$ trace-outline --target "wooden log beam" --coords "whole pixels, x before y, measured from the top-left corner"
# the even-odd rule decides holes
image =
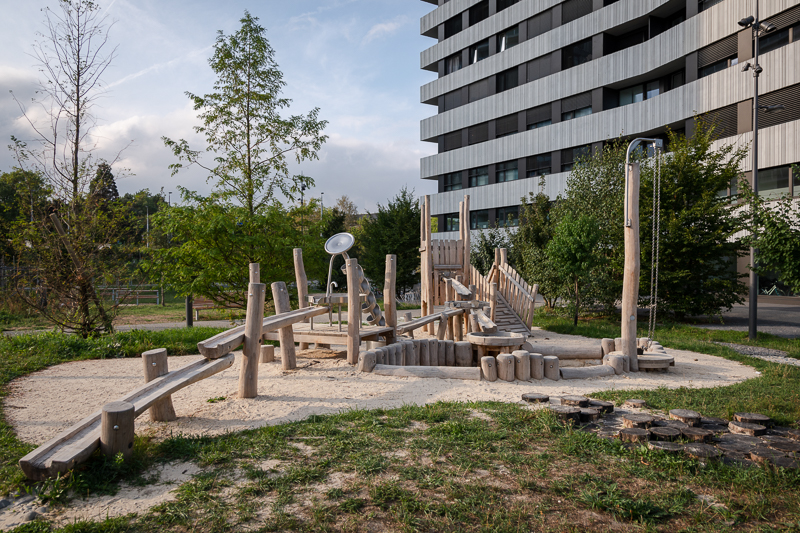
[[[564,345],[537,343],[531,343],[534,351],[545,356],[554,356],[560,359],[602,360],[603,356],[602,348],[600,344],[589,343],[583,344],[562,344]]]
[[[357,259],[347,259],[346,263],[348,298],[348,325],[347,348],[347,360],[349,364],[353,365],[357,364],[360,344],[360,330],[361,316],[360,293],[360,280],[358,272],[358,264]]]
[[[389,253],[386,257],[384,287],[383,297],[384,303],[384,314],[386,326],[396,328],[397,324],[396,297],[396,283],[397,261],[397,256]],[[395,335],[392,335],[390,341],[394,340]]]
[[[464,285],[458,279],[458,275],[456,279],[451,279],[452,287],[456,294],[460,296],[463,299],[469,300],[473,299],[473,293]]]
[[[293,254],[299,305],[300,309],[306,308],[309,305],[308,300],[308,283],[304,265],[302,248],[293,248]],[[299,342],[299,350],[308,350],[309,344],[305,342]],[[308,323],[308,318],[303,321]]]
[[[474,316],[482,332],[487,333],[496,333],[498,329],[496,324],[487,316],[483,310],[477,309],[472,311],[472,316]]]
[[[621,323],[622,353],[630,358],[631,371],[639,371],[637,355],[637,319],[640,269],[639,209],[640,173],[639,165],[633,162],[626,171],[626,177],[628,189],[627,203],[628,220],[624,229],[624,240],[625,250],[623,280]]]
[[[481,381],[481,369],[476,367],[416,366],[407,366],[401,367],[377,364],[374,368],[372,373],[380,375],[402,377],[438,378],[441,379],[457,379]]]
[[[290,323],[279,330],[281,354],[282,370],[290,370],[296,368],[296,357],[293,330]],[[291,312],[290,302],[287,288],[285,282],[276,282],[271,285],[276,313],[279,314]]]
[[[397,326],[397,334],[401,335],[440,320],[444,314],[445,319],[463,314],[464,311],[460,309],[448,309],[438,314],[433,314],[426,316],[420,317],[409,322],[401,324]]]
[[[150,350],[142,353],[145,381],[146,384],[157,378],[168,374],[167,350],[163,347],[158,349]],[[170,395],[150,406],[149,415],[152,422],[164,422],[173,421],[177,418]]]
[[[248,293],[243,354],[238,387],[238,398],[255,398],[258,394],[258,370],[261,357],[262,333],[262,328],[265,300],[265,284],[257,283],[250,283]],[[287,351],[282,342],[282,363],[286,364]],[[291,347],[293,353],[294,345],[293,338],[291,338]],[[288,293],[286,293],[286,304],[288,304]],[[276,310],[278,306],[278,301],[276,297]],[[291,331],[291,325],[287,328]],[[285,283],[283,288],[285,292]]]

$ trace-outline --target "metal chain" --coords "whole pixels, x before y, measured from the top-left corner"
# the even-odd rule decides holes
[[[658,150],[656,150],[657,172],[657,180],[654,184],[653,197],[653,219],[652,223],[653,231],[652,238],[651,259],[652,263],[651,268],[650,314],[649,318],[648,337],[651,343],[653,342],[657,311],[658,297],[659,260],[660,252],[660,227],[661,195],[661,158]]]

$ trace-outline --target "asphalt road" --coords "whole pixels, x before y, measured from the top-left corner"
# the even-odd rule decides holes
[[[792,298],[785,303],[765,302],[758,301],[757,325],[758,331],[792,339],[800,338],[800,300]],[[749,305],[746,301],[744,305],[735,305],[730,312],[724,314],[722,324],[717,318],[701,317],[697,319],[704,319],[709,322],[696,324],[695,326],[710,329],[719,329],[741,331],[748,331],[749,317]]]

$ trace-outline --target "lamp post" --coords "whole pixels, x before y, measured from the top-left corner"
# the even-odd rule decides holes
[[[752,28],[755,45],[753,65],[748,62],[743,66],[742,71],[746,72],[752,68],[754,80],[753,115],[753,171],[752,187],[754,195],[758,197],[758,113],[761,108],[768,112],[784,108],[781,106],[759,106],[759,77],[763,69],[759,64],[759,41],[761,34],[769,33],[775,30],[776,26],[770,23],[764,23],[759,20],[759,1],[755,1],[755,15],[742,19],[737,23],[744,28]],[[750,247],[749,303],[748,337],[755,340],[757,336],[757,314],[758,280],[757,274],[753,269],[756,263],[757,249]]]

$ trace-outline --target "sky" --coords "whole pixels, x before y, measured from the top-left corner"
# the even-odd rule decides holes
[[[436,145],[419,141],[419,121],[437,111],[419,102],[419,87],[436,76],[419,68],[419,53],[435,41],[419,35],[419,18],[434,7],[419,0],[262,0],[257,2],[200,0],[97,0],[110,22],[109,44],[117,47],[116,57],[102,78],[107,88],[95,111],[97,126],[93,132],[98,156],[112,159],[123,148],[120,161],[114,166],[115,176],[130,171],[117,182],[121,194],[142,190],[173,192],[172,201],[178,198],[178,185],[205,194],[213,188],[200,169],[186,169],[171,177],[168,165],[177,161],[160,138],[186,139],[192,148],[205,149],[204,139],[192,129],[201,123],[185,92],[202,95],[211,92],[216,77],[208,64],[219,29],[226,35],[235,33],[246,10],[259,19],[273,48],[286,85],[283,95],[293,100],[289,114],[304,114],[318,106],[321,118],[330,122],[324,132],[329,136],[316,161],[303,163],[294,169],[315,179],[315,186],[305,193],[331,206],[339,196],[347,195],[361,211],[375,212],[378,203],[385,205],[405,185],[417,195],[436,193],[436,182],[419,180],[419,159],[436,152]],[[11,152],[5,148],[13,134],[22,139],[33,139],[32,133],[10,91],[21,104],[28,106],[41,76],[31,55],[38,32],[45,30],[43,8],[59,9],[57,0],[0,0],[3,13],[0,36],[0,140],[0,171],[9,171],[16,163]]]

